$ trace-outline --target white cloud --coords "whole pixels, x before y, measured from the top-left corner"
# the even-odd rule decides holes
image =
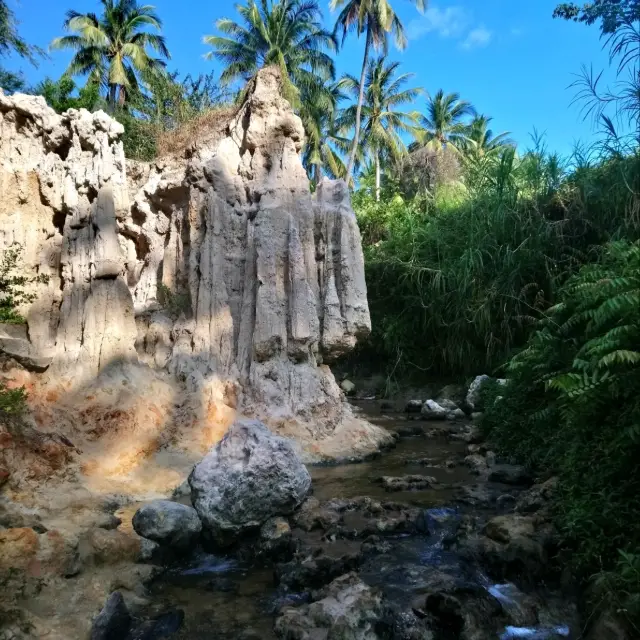
[[[474,25],[473,14],[461,6],[453,5],[441,8],[437,6],[431,5],[424,15],[411,21],[407,27],[407,36],[409,40],[417,40],[428,34],[435,34],[442,38],[450,38],[456,40],[462,48],[468,50],[487,46],[493,38],[493,33],[483,25]]]
[[[482,25],[470,31],[467,36],[461,44],[462,48],[467,49],[485,47],[492,41],[493,33]]]
[[[412,20],[407,27],[407,35],[410,40],[418,39],[429,33],[435,32],[441,37],[445,38],[452,37],[459,37],[463,34],[469,23],[470,17],[463,7],[456,6],[452,6],[441,9],[435,6],[431,6],[420,18]]]

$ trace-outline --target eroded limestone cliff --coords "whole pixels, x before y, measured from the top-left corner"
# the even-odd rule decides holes
[[[65,461],[78,459],[82,475],[105,478],[135,473],[142,461],[175,450],[183,468],[203,454],[222,434],[237,412],[263,419],[278,433],[295,438],[307,460],[365,455],[388,440],[386,433],[354,417],[326,363],[350,350],[370,329],[359,231],[344,183],[324,180],[313,196],[299,156],[305,139],[302,124],[282,95],[279,71],[269,68],[257,74],[241,107],[221,114],[219,128],[207,131],[186,151],[150,164],[126,163],[120,140],[123,128],[106,114],[71,110],[59,117],[38,96],[0,96],[0,249],[18,243],[24,249],[22,270],[33,276],[46,276],[34,286],[35,299],[21,310],[27,321],[27,331],[5,326],[0,331],[0,348],[37,374],[14,370],[9,373],[10,384],[25,384],[30,392],[31,426]],[[14,436],[1,461],[16,481],[26,475],[18,461],[25,448]],[[175,457],[162,467],[173,470]]]

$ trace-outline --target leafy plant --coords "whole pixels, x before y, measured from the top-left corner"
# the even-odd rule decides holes
[[[165,309],[171,317],[177,318],[182,314],[188,314],[191,310],[191,298],[188,292],[174,292],[167,286],[159,282],[158,287],[158,299],[160,303]]]
[[[45,283],[49,280],[44,274],[35,277],[20,275],[21,271],[20,259],[23,250],[21,245],[15,243],[3,250],[0,260],[0,322],[10,324],[22,324],[26,321],[18,312],[19,307],[36,299],[36,294],[25,291],[25,285],[36,283]]]
[[[24,318],[17,312],[20,306],[35,299],[35,294],[26,292],[24,288],[28,284],[48,281],[45,276],[30,277],[16,274],[20,269],[20,259],[22,248],[19,244],[15,244],[3,250],[0,262],[0,322],[11,324],[21,324],[25,322]],[[4,381],[0,380],[0,418],[8,418],[12,416],[19,416],[26,408],[26,392],[24,388],[8,389]]]
[[[93,111],[101,106],[101,101],[99,87],[96,83],[88,83],[78,91],[76,96],[77,86],[73,79],[69,76],[65,74],[55,81],[50,78],[44,80],[30,91],[35,95],[42,95],[50,106],[58,113],[62,113],[70,109],[79,109],[84,108],[90,111]]]
[[[559,302],[546,313],[524,349],[507,364],[506,373],[511,383],[499,392],[502,397],[499,405],[489,402],[482,426],[505,450],[532,464],[547,468],[559,475],[561,486],[556,515],[558,525],[571,552],[571,561],[584,578],[599,570],[612,572],[627,591],[622,597],[636,608],[629,614],[640,620],[640,582],[635,571],[640,545],[640,469],[636,463],[640,452],[640,272],[640,244],[621,241],[608,244],[598,261],[584,266],[560,289]]]

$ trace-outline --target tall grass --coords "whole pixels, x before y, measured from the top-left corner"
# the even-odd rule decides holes
[[[427,199],[405,199],[390,186],[382,203],[375,203],[367,186],[353,200],[361,226],[365,247],[367,278],[374,331],[365,351],[393,366],[396,373],[422,371],[443,374],[467,374],[494,369],[502,364],[513,349],[523,344],[537,318],[554,302],[559,286],[582,264],[593,259],[597,247],[607,241],[625,237],[638,237],[639,231],[633,220],[633,196],[624,184],[633,180],[640,164],[637,157],[611,157],[591,164],[582,158],[567,172],[557,157],[539,149],[519,159],[507,150],[480,184],[450,185]]]

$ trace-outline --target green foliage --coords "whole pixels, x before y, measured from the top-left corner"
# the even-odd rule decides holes
[[[22,275],[16,275],[21,273],[21,261],[22,247],[18,244],[14,244],[3,250],[0,260],[0,323],[21,324],[26,321],[18,313],[17,308],[35,299],[35,294],[25,292],[24,287],[29,284],[38,283],[46,283],[48,279],[43,275],[33,277]]]
[[[640,620],[640,501],[640,468],[637,463],[640,452],[640,265],[640,244],[621,241],[606,246],[597,262],[583,266],[559,291],[559,302],[547,311],[523,350],[510,360],[506,368],[509,384],[499,390],[490,391],[482,426],[503,449],[527,462],[550,470],[559,476],[562,485],[555,515],[575,568],[586,578],[598,570],[606,571],[599,582],[614,585],[630,614]],[[492,394],[503,396],[499,402],[489,400]]]
[[[559,4],[554,11],[554,17],[592,24],[600,20],[602,32],[606,34],[614,33],[621,25],[635,21],[640,17],[640,2],[636,0],[596,0],[581,5],[572,2]]]
[[[132,159],[147,161],[155,159],[157,155],[157,142],[158,128],[153,124],[138,117],[125,109],[117,109],[113,116],[124,126],[124,132],[122,139],[125,156]]]
[[[31,91],[34,95],[42,95],[50,106],[58,113],[62,113],[69,109],[78,109],[83,108],[90,111],[94,111],[101,106],[100,89],[96,83],[88,83],[78,91],[76,96],[77,86],[71,77],[65,74],[57,80],[46,78]]]
[[[183,314],[189,314],[191,311],[191,298],[188,291],[182,292],[175,292],[165,285],[159,282],[158,287],[158,300],[171,317],[176,318]]]
[[[35,299],[35,295],[24,292],[24,287],[28,284],[36,282],[46,282],[47,278],[43,276],[31,277],[15,274],[20,272],[20,258],[22,251],[22,246],[15,244],[3,250],[0,260],[0,323],[21,324],[25,322],[24,318],[17,311],[18,307]],[[22,388],[8,389],[4,381],[0,380],[0,419],[6,419],[12,417],[20,416],[26,408],[26,391]]]
[[[19,34],[17,28],[17,22],[14,13],[8,6],[5,0],[0,0],[0,56],[5,56],[13,52],[35,65],[37,62],[37,57],[43,54],[41,49],[27,43]]]
[[[520,158],[510,146],[487,165],[482,179],[463,174],[466,186],[451,184],[423,197],[403,197],[389,181],[380,205],[376,205],[370,188],[366,184],[354,196],[354,206],[363,231],[368,287],[373,326],[370,348],[399,375],[410,370],[426,370],[447,375],[468,374],[498,368],[513,349],[523,345],[539,315],[555,302],[558,287],[582,264],[589,261],[602,243],[624,237],[637,238],[640,232],[635,220],[635,202],[624,185],[632,180],[640,165],[637,157],[614,157],[591,165],[584,162],[568,175],[557,157],[539,148]]]
[[[8,389],[4,381],[0,380],[0,418],[5,418],[9,416],[20,416],[26,408],[26,403],[27,395],[24,387],[20,387],[12,389]]]
[[[417,120],[417,114],[402,111],[398,108],[414,101],[421,92],[420,88],[407,88],[406,84],[411,79],[413,74],[398,74],[399,62],[388,62],[384,56],[370,60],[365,79],[365,98],[361,111],[361,124],[360,145],[364,155],[371,155],[375,164],[376,178],[376,196],[379,200],[380,187],[381,161],[386,160],[385,164],[390,166],[399,160],[406,151],[401,133],[413,133]],[[338,129],[345,132],[355,128],[360,87],[358,79],[350,75],[345,75],[338,84],[340,88],[349,92],[356,102],[342,111],[336,122]]]

